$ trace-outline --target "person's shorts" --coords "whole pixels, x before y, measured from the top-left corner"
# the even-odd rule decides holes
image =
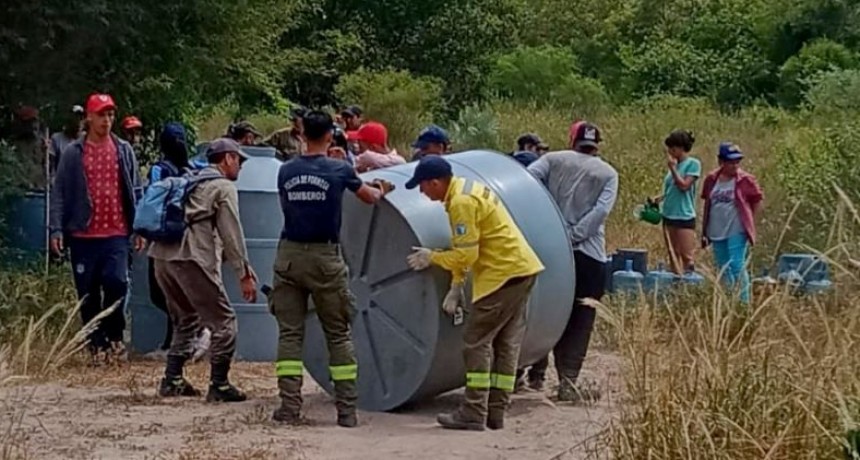
[[[684,229],[696,230],[696,219],[670,219],[664,217],[662,221],[668,227]]]

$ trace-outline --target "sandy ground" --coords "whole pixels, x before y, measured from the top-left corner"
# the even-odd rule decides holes
[[[269,421],[277,400],[271,365],[238,363],[232,379],[249,394],[249,401],[238,404],[208,404],[202,399],[159,399],[154,390],[162,368],[159,362],[135,362],[109,368],[83,368],[49,383],[26,383],[0,390],[0,454],[1,458],[52,459],[364,459],[472,459],[568,460],[586,458],[586,445],[605,428],[618,395],[618,359],[595,351],[586,363],[585,375],[598,382],[607,394],[599,404],[587,408],[554,403],[547,396],[552,392],[515,395],[503,432],[458,432],[443,430],[435,425],[435,414],[455,408],[462,394],[457,391],[397,413],[360,413],[360,426],[355,429],[337,428],[332,400],[309,377],[305,381],[305,413],[314,424],[304,427],[284,427]],[[198,364],[189,370],[190,380],[203,387],[207,367]]]

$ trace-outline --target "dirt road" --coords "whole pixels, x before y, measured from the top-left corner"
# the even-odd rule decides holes
[[[360,427],[350,430],[335,426],[332,400],[308,377],[305,382],[306,414],[315,424],[305,427],[283,427],[269,421],[277,400],[271,364],[237,364],[233,380],[249,393],[249,402],[233,405],[210,405],[201,399],[167,400],[156,398],[154,390],[162,368],[160,363],[138,362],[111,368],[81,368],[59,381],[0,389],[0,441],[23,458],[48,459],[179,459],[183,460],[256,459],[378,459],[472,459],[566,460],[586,458],[582,443],[602,430],[611,415],[617,388],[617,359],[596,352],[587,363],[587,374],[610,392],[600,404],[587,408],[552,403],[543,393],[516,394],[504,432],[465,433],[442,430],[435,425],[435,414],[455,407],[461,395],[455,392],[398,413],[360,413]],[[202,386],[207,368],[198,364],[189,370],[190,379]]]

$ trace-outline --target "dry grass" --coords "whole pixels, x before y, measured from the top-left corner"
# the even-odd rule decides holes
[[[683,296],[670,303],[658,303],[646,298],[631,302],[613,302],[597,306],[610,342],[616,345],[625,362],[624,378],[625,396],[616,421],[595,446],[597,458],[652,459],[806,459],[843,458],[853,435],[856,456],[856,431],[860,425],[860,353],[860,315],[853,293],[860,289],[854,273],[846,271],[839,274],[840,290],[825,297],[797,298],[785,290],[759,295],[751,307],[740,306],[721,289]]]

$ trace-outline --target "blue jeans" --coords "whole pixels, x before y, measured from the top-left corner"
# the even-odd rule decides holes
[[[738,282],[740,284],[740,300],[745,304],[750,303],[750,278],[745,266],[748,249],[748,240],[746,234],[743,233],[732,236],[725,240],[712,242],[714,256],[717,267],[721,274],[721,279],[731,289],[737,289]]]

